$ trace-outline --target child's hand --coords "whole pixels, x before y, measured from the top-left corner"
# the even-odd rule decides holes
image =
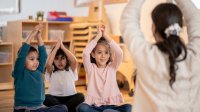
[[[56,47],[54,48],[59,49],[61,47],[61,43],[59,39],[56,44]]]
[[[39,25],[35,26],[34,30],[36,33],[35,37],[38,39],[40,36],[41,38],[41,31],[42,31],[44,26],[42,22],[40,22]]]
[[[61,45],[61,49],[63,49],[65,47],[61,38],[59,38],[59,40]]]
[[[101,25],[102,34],[104,37],[107,33],[107,29],[105,25]]]
[[[42,22],[40,22],[38,26],[37,24],[34,29],[36,31],[41,31],[42,30],[44,26]]]
[[[97,36],[96,37],[100,38],[104,35],[102,33],[103,29],[101,25],[100,24],[97,28]]]
[[[26,43],[30,44],[31,40],[34,38],[36,38],[38,40],[38,44],[41,45],[43,45],[43,42],[41,36],[41,31],[43,28],[43,24],[41,23],[38,24],[40,25],[36,25],[32,32],[31,31],[30,36],[29,34],[26,40]]]
[[[107,30],[107,27],[104,25],[102,25],[102,30],[103,36],[109,43],[111,40],[110,35]]]

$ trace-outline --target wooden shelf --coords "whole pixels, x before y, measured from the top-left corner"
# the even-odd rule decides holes
[[[13,42],[14,46],[14,59],[16,59],[17,53],[19,49],[22,45],[25,40],[24,38],[26,38],[29,33],[29,32],[33,30],[35,26],[39,24],[39,21],[29,20],[22,20],[20,21],[9,21],[7,24],[6,31],[6,41],[10,41]],[[58,42],[52,39],[52,40],[49,38],[54,38],[52,32],[53,31],[54,31],[53,34],[56,30],[60,31],[64,31],[63,38],[63,43],[69,45],[70,45],[71,40],[72,36],[71,35],[70,26],[72,22],[58,21],[43,21],[44,24],[44,28],[42,32],[42,38],[44,42],[44,44],[49,46],[53,46]],[[38,41],[34,40],[30,43],[35,46],[38,43],[36,42]]]
[[[1,71],[0,76],[0,90],[11,89],[13,89],[13,83],[12,79],[13,81],[11,74],[12,74],[13,64],[13,43],[11,42],[1,42],[0,45],[0,50],[1,54],[0,56],[3,56],[1,57],[0,58],[1,62],[6,62],[4,63],[0,63],[0,73]]]
[[[48,21],[49,24],[63,24],[63,23],[67,24],[71,24],[73,22],[61,21]]]
[[[5,83],[0,83],[0,90],[7,90],[15,88],[14,87],[14,86],[13,82],[9,82]]]
[[[0,45],[12,45],[14,43],[10,42],[0,42]]]
[[[6,66],[13,65],[13,63],[0,63],[0,66]]]

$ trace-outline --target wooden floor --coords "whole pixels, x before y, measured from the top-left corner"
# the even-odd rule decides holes
[[[8,90],[4,91],[0,91],[0,112],[13,112],[13,104],[14,100],[13,99],[14,95],[14,91],[12,90]],[[131,104],[133,100],[133,97],[129,97],[128,92],[128,90],[123,90],[125,89],[121,90],[122,93],[124,97],[125,103],[127,103]],[[78,92],[81,92],[85,94],[86,93],[85,86],[78,86],[77,89]]]

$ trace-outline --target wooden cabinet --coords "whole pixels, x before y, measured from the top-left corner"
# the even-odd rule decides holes
[[[71,22],[60,22],[54,21],[48,22],[50,21],[44,21],[44,28],[42,32],[42,37],[45,45],[47,49],[48,54],[52,48],[56,43],[57,41],[56,42],[55,38],[59,37],[63,39],[63,42],[68,48],[71,40],[71,39],[69,27]],[[14,48],[14,59],[16,59],[17,53],[19,49],[22,45],[29,33],[33,30],[35,26],[39,24],[39,22],[37,21],[32,21],[28,20],[26,21],[12,21],[7,23],[6,34],[6,36],[5,41],[9,41],[13,42]],[[37,41],[34,40],[30,43],[33,45],[37,45]]]
[[[13,43],[9,42],[1,42],[0,45],[0,90],[8,89],[12,89],[13,87],[13,79],[11,73],[12,75],[13,63]]]

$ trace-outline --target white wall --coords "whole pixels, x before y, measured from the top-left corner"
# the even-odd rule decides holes
[[[67,12],[69,16],[87,16],[88,8],[84,7],[85,8],[75,8],[74,5],[74,0],[21,0],[21,12],[18,14],[8,14],[0,15],[0,23],[5,23],[5,21],[9,21],[23,19],[27,19],[30,15],[34,17],[35,19],[36,15],[36,12],[42,10],[40,11],[45,11],[45,18],[46,16],[48,11],[56,10],[57,11],[63,11]],[[3,4],[2,1],[0,1],[0,4]]]
[[[5,22],[8,21],[23,19],[27,19],[29,15],[32,15],[35,19],[36,15],[36,12],[41,10],[44,11],[45,11],[45,18],[48,11],[56,10],[57,11],[65,11],[67,12],[69,16],[87,16],[88,14],[88,8],[86,7],[74,7],[74,0],[21,0],[21,12],[18,14],[0,15],[0,24]],[[109,20],[110,18],[111,27],[113,34],[118,35],[120,35],[119,24],[121,14],[126,4],[127,3],[121,3],[123,4],[106,5],[106,9]],[[150,37],[152,36],[150,28],[151,28],[151,24],[150,13],[153,8],[157,3],[158,1],[162,2],[167,0],[156,0],[156,2],[151,0],[148,0],[144,5],[144,7],[142,11],[142,28],[145,34],[145,36]]]

